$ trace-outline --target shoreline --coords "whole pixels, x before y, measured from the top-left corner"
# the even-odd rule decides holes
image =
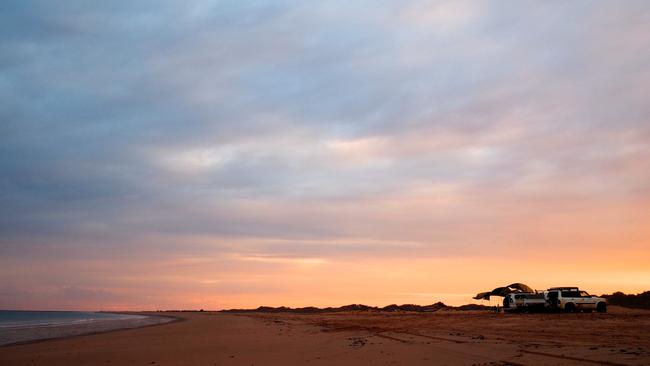
[[[94,313],[102,313],[126,315],[135,315],[144,316],[148,318],[164,318],[169,320],[165,321],[139,325],[133,326],[124,326],[101,330],[94,330],[84,331],[73,334],[64,334],[56,336],[34,339],[24,340],[8,343],[0,344],[0,348],[33,344],[38,343],[77,338],[87,336],[110,333],[121,331],[140,329],[171,324],[179,322],[186,321],[187,319],[178,316],[167,314],[162,314],[146,312],[119,312],[97,311]],[[68,325],[60,325],[54,327],[73,327],[76,325],[70,324]],[[108,322],[124,321],[122,320],[108,320]]]

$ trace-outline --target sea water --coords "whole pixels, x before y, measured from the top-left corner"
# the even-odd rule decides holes
[[[38,340],[43,339],[63,337],[92,333],[124,328],[131,328],[166,322],[172,319],[163,317],[128,314],[70,311],[26,311],[0,310],[0,345]]]
[[[141,318],[144,316],[107,313],[72,311],[26,311],[0,310],[0,329],[13,328],[20,328],[40,326],[48,326],[65,325],[87,323],[105,320],[125,319],[134,318]]]

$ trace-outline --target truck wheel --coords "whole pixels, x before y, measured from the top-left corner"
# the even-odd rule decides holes
[[[571,313],[571,312],[575,312],[576,308],[574,304],[572,303],[567,303],[564,308],[565,311]]]
[[[602,302],[599,302],[596,308],[597,312],[602,313],[606,313],[607,311],[607,307],[606,303]]]

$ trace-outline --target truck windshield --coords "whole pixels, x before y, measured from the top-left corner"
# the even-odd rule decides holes
[[[583,297],[590,297],[590,295],[585,291],[580,291],[580,296]]]

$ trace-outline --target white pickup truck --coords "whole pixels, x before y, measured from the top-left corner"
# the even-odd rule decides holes
[[[607,302],[605,298],[590,295],[584,291],[580,291],[578,287],[554,287],[544,291],[539,291],[521,283],[515,283],[502,287],[498,287],[490,291],[482,292],[473,297],[475,300],[490,300],[490,296],[498,296],[503,297],[503,306],[505,311],[559,311],[574,312],[581,311],[588,312],[597,311],[603,313],[607,311]]]
[[[607,304],[606,299],[591,295],[584,291],[580,291],[578,287],[554,287],[545,291],[527,292],[517,292],[504,295],[503,306],[506,311],[519,311],[530,312],[547,310],[554,311],[576,312],[580,311],[591,312],[595,310],[603,313],[607,311]]]
[[[553,287],[544,292],[544,297],[549,308],[559,310],[563,310],[567,312],[572,312],[583,311],[590,312],[595,310],[602,313],[607,312],[607,303],[605,298],[589,295],[586,291],[581,291],[576,287]]]

